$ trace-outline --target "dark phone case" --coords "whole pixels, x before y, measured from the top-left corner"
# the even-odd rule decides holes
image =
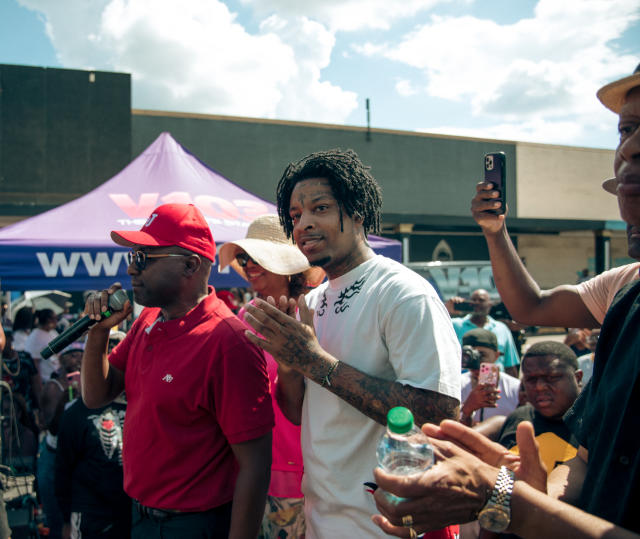
[[[501,207],[495,210],[488,210],[490,213],[501,214],[505,213],[506,203],[506,160],[504,152],[495,152],[491,153],[485,154],[484,159],[484,181],[492,183],[495,190],[499,191],[500,195],[497,200],[501,201],[502,203]],[[488,157],[492,157],[493,166],[489,168]]]
[[[471,312],[475,309],[473,303],[466,301],[454,304],[454,307],[456,311],[461,312]]]

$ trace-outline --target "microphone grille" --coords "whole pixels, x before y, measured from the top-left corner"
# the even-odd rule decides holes
[[[108,302],[110,309],[114,311],[121,311],[124,307],[125,304],[128,299],[128,296],[125,290],[119,289],[110,296]]]

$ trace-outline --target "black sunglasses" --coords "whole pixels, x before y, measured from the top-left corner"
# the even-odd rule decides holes
[[[131,251],[127,253],[127,261],[130,266],[133,262],[139,271],[146,269],[147,259],[159,258],[174,257],[186,257],[192,255],[182,254],[175,254],[171,253],[163,254],[150,254],[143,251]]]
[[[241,253],[236,254],[235,258],[239,266],[243,268],[247,266],[248,262],[250,261],[255,265],[259,265],[258,263],[245,252],[241,252]]]

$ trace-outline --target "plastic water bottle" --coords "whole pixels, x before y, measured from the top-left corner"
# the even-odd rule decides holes
[[[433,448],[427,438],[415,424],[411,411],[404,407],[395,407],[388,411],[387,420],[387,430],[380,440],[377,447],[377,458],[379,466],[386,472],[396,475],[411,475],[420,473],[431,467],[434,461],[434,455]]]

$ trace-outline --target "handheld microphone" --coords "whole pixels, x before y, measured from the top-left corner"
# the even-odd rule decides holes
[[[47,359],[57,353],[76,340],[87,330],[98,321],[90,318],[89,316],[84,316],[78,320],[57,337],[48,343],[48,344],[41,352],[41,359]],[[109,296],[108,301],[109,310],[102,313],[103,318],[110,317],[113,311],[121,311],[128,299],[127,293],[124,290],[120,289]]]

